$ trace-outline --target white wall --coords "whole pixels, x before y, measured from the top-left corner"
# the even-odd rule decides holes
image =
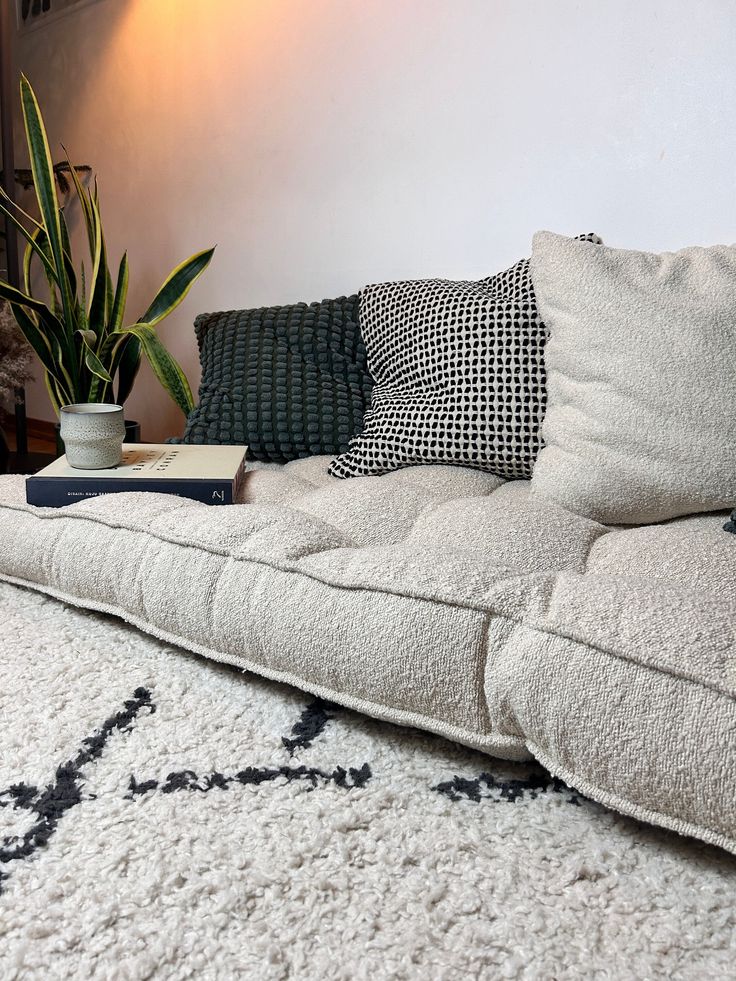
[[[410,276],[480,277],[528,253],[531,234],[541,226],[568,233],[597,230],[609,244],[655,250],[736,239],[736,19],[732,0],[456,0],[101,0],[19,40],[19,61],[40,96],[53,144],[63,139],[79,162],[90,162],[98,173],[111,254],[129,249],[132,267],[130,315],[136,319],[171,266],[199,247],[219,243],[212,267],[161,332],[196,384],[199,376],[191,320],[200,311],[319,298],[355,290],[369,281]],[[144,437],[152,440],[181,429],[182,418],[147,371],[141,375],[127,413],[144,421]],[[30,391],[30,415],[51,418],[42,386]]]

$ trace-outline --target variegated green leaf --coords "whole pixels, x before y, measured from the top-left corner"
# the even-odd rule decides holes
[[[106,265],[104,258],[103,237],[99,211],[96,203],[93,199],[91,203],[94,238],[93,268],[90,286],[90,295],[88,313],[88,320],[91,326],[100,336],[104,332],[105,320],[106,292]]]
[[[75,168],[72,164],[66,147],[62,144],[66,160],[82,211],[85,221],[90,253],[93,257],[94,254],[94,226],[88,191],[83,187]]]
[[[131,392],[140,367],[141,359],[141,343],[138,338],[127,334],[127,342],[124,347],[119,353],[119,358],[116,364],[118,384],[115,403],[123,405],[129,396]]]
[[[85,363],[87,367],[94,376],[109,384],[112,384],[112,378],[109,373],[95,353],[91,346],[85,340],[84,344],[85,348]],[[88,332],[94,336],[94,332],[90,331]]]
[[[28,248],[32,249],[34,253],[38,255],[44,266],[47,276],[53,278],[54,282],[58,282],[57,274],[50,255],[44,252],[39,245],[36,236],[41,234],[45,235],[43,228],[38,224],[31,233],[17,219],[10,210],[0,203],[0,212],[6,216],[14,227],[26,240]]]
[[[73,323],[73,305],[70,287],[66,274],[63,251],[62,234],[59,219],[59,207],[51,158],[46,131],[35,94],[25,75],[21,75],[20,89],[25,129],[36,196],[41,214],[41,220],[48,237],[59,281],[64,316],[68,323]]]
[[[11,302],[10,307],[19,329],[39,359],[44,369],[58,382],[62,381],[58,366],[55,361],[53,349],[47,337],[23,308]]]
[[[122,257],[119,268],[117,282],[109,325],[111,330],[115,330],[122,325],[126,306],[128,289],[129,273],[127,251]]]
[[[183,262],[173,270],[162,286],[146,312],[140,321],[152,326],[164,319],[179,305],[187,294],[192,285],[205,269],[211,260],[214,251],[214,247],[195,254]]]
[[[86,308],[86,272],[84,262],[81,262],[80,267],[80,303]]]
[[[26,293],[12,286],[7,282],[0,280],[0,298],[35,311],[40,314],[44,314],[48,313],[48,308],[46,304]]]
[[[52,345],[55,356],[55,363],[57,371],[68,390],[72,393],[78,392],[78,373],[75,373],[75,380],[73,381],[66,366],[61,344],[58,340],[53,340]]]
[[[44,371],[44,382],[53,408],[57,416],[60,415],[60,410],[62,404],[69,404],[61,397],[53,378],[47,371]]]
[[[119,332],[131,334],[141,342],[143,352],[146,356],[156,376],[174,401],[187,416],[193,407],[193,397],[186,377],[180,365],[166,349],[151,325],[146,323],[138,323],[129,327],[121,328]]]
[[[29,224],[33,228],[42,228],[43,226],[8,195],[4,188],[0,184],[0,196],[7,204],[11,206],[13,210],[17,215],[21,215]]]
[[[70,293],[73,301],[76,301],[77,286],[76,275],[71,256],[71,247],[69,235],[63,208],[58,211],[62,238],[64,267],[69,284]]]
[[[25,292],[31,296],[32,290],[31,274],[33,257],[40,254],[42,259],[46,257],[43,267],[48,286],[52,314],[61,320],[62,313],[58,298],[57,288],[57,281],[53,267],[49,244],[45,231],[40,227],[33,230],[30,237],[24,253],[23,268],[23,283]]]
[[[88,322],[86,318],[86,311],[81,297],[76,304],[76,321],[78,325],[78,332],[84,332],[95,333],[90,330]]]
[[[17,307],[32,311],[36,318],[33,322],[37,329],[43,327],[49,343],[53,351],[53,344],[58,344],[65,361],[74,361],[74,348],[73,337],[67,334],[62,323],[49,309],[44,303],[0,280],[0,297]]]
[[[122,362],[125,349],[131,344],[139,345],[138,341],[130,335],[121,333],[109,333],[98,347],[98,351],[100,359],[107,369],[110,376],[114,379]],[[89,393],[89,402],[106,401],[108,394],[108,384],[94,376],[91,382]],[[118,395],[115,400],[117,404],[123,404]]]

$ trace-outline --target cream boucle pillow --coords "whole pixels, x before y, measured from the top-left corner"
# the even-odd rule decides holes
[[[643,524],[690,513],[720,510],[736,503],[736,246],[693,247],[660,255],[593,245],[548,232],[534,235],[531,271],[539,312],[550,333],[545,355],[548,378],[548,409],[542,428],[544,445],[533,472],[532,491],[574,512],[607,524]]]

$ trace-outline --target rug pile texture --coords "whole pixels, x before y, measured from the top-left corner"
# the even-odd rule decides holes
[[[736,976],[736,858],[709,846],[634,822],[592,803],[534,765],[504,763],[436,737],[367,719],[300,692],[169,647],[112,618],[82,612],[10,585],[0,584],[0,975],[5,979],[208,979],[707,978]]]

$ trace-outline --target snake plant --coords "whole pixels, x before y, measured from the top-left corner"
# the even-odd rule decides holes
[[[76,169],[66,160],[85,224],[91,260],[91,275],[87,284],[84,265],[75,266],[64,207],[59,206],[46,130],[35,94],[25,75],[21,77],[20,93],[34,188],[40,217],[37,221],[1,191],[0,210],[26,242],[20,290],[0,278],[0,297],[7,300],[20,329],[41,362],[50,399],[57,415],[62,405],[81,402],[114,402],[122,405],[130,393],[144,353],[161,384],[186,415],[194,405],[187,376],[159,339],[155,327],[177,307],[212,259],[213,247],[197,253],[173,269],[139,321],[126,324],[125,313],[129,274],[127,253],[122,256],[114,283],[109,269],[96,179],[90,189],[82,185]],[[43,271],[46,285],[43,300],[32,294],[33,272],[39,263]]]

